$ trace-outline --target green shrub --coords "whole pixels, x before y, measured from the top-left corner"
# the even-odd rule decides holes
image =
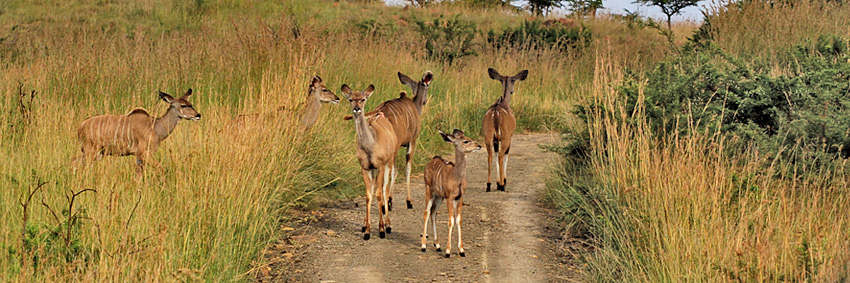
[[[443,19],[442,15],[430,22],[418,20],[414,20],[418,31],[425,39],[425,47],[429,58],[436,60],[448,62],[450,64],[456,59],[471,55],[477,55],[473,41],[478,31],[476,24],[470,21],[463,20],[456,16],[450,19]]]
[[[503,47],[510,47],[524,49],[552,48],[564,51],[587,46],[590,42],[591,36],[591,31],[582,25],[578,26],[569,26],[556,21],[549,26],[544,26],[540,20],[534,20],[532,21],[525,21],[516,27],[509,28],[501,32],[490,30],[487,36],[487,41],[498,48]]]
[[[778,74],[769,62],[757,61],[745,63],[733,58],[711,44],[703,48],[696,48],[660,62],[645,78],[647,82],[644,93],[645,112],[656,134],[686,134],[689,129],[712,132],[717,131],[735,135],[754,145],[758,151],[769,154],[784,153],[794,162],[806,164],[836,155],[845,158],[850,157],[850,93],[850,57],[845,53],[847,41],[832,35],[819,37],[815,48],[818,52],[809,52],[811,46],[801,45],[787,54],[788,67]],[[629,105],[633,108],[639,98],[637,81],[643,81],[640,75],[630,74],[618,90],[630,99]]]

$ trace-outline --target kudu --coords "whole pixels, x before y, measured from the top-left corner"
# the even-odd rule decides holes
[[[464,135],[461,130],[455,129],[452,134],[440,133],[444,140],[455,145],[455,162],[450,162],[437,155],[425,167],[424,179],[426,188],[425,196],[426,206],[424,216],[424,226],[421,241],[421,250],[426,252],[426,242],[428,221],[430,217],[434,233],[434,241],[436,249],[440,252],[440,246],[437,235],[436,222],[436,212],[443,200],[447,200],[448,213],[450,221],[445,257],[450,257],[451,251],[451,239],[453,227],[457,223],[459,256],[465,256],[462,238],[461,220],[463,201],[463,196],[467,187],[465,176],[466,168],[466,153],[479,150],[481,146]]]
[[[414,96],[413,98],[408,97],[406,93],[402,92],[398,98],[382,102],[374,111],[365,114],[370,117],[379,112],[384,113],[392,125],[399,143],[399,149],[404,146],[406,149],[405,157],[406,161],[405,172],[407,197],[406,195],[407,207],[409,209],[413,208],[412,203],[410,185],[411,164],[421,126],[420,117],[424,106],[427,102],[428,96],[428,89],[433,79],[433,73],[427,70],[420,81],[416,81],[398,71],[398,76],[401,83],[408,86],[412,89]],[[389,203],[390,211],[392,208],[392,191],[389,197]],[[397,172],[392,172],[393,184]],[[346,120],[351,119],[351,116],[345,116]]]
[[[488,154],[488,172],[486,192],[491,191],[491,174],[493,162],[493,151],[497,152],[496,170],[499,177],[497,184],[497,190],[505,191],[506,181],[506,169],[511,143],[511,139],[516,127],[516,119],[509,106],[514,89],[515,82],[525,80],[528,74],[528,70],[523,70],[513,76],[506,76],[500,75],[494,68],[488,68],[488,73],[491,79],[497,80],[501,82],[503,90],[502,95],[493,105],[488,108],[483,118],[482,129],[482,134]]]
[[[113,155],[118,156],[135,155],[137,159],[136,176],[141,177],[145,164],[149,163],[160,168],[160,163],[151,158],[159,144],[174,130],[181,119],[194,120],[200,120],[201,116],[188,100],[192,93],[191,88],[182,96],[177,99],[163,92],[159,92],[159,97],[169,104],[166,113],[159,118],[151,117],[146,110],[139,108],[134,109],[126,115],[101,115],[88,118],[83,121],[77,132],[78,139],[81,144],[82,158],[86,160],[99,160],[104,155]]]
[[[301,114],[301,132],[309,130],[316,122],[320,114],[321,105],[325,103],[338,104],[339,98],[324,85],[322,78],[317,75],[312,77],[311,81],[308,86],[308,94],[306,98],[306,105]],[[268,113],[262,113],[242,114],[237,116],[226,124],[221,131],[230,131],[244,127],[251,121],[262,119],[272,120],[285,119],[284,114],[285,111],[291,111],[291,109],[282,106]]]
[[[374,90],[374,86],[370,85],[363,92],[353,92],[349,86],[343,84],[341,90],[349,101],[352,108],[356,134],[356,156],[359,161],[366,191],[367,202],[366,209],[366,215],[362,229],[364,240],[369,240],[371,229],[370,217],[373,198],[376,186],[381,190],[376,193],[380,208],[379,229],[379,237],[384,239],[385,233],[391,233],[390,220],[388,214],[387,196],[391,187],[390,176],[394,170],[395,153],[398,143],[392,125],[381,111],[374,116],[367,118],[363,111],[364,104]]]
[[[309,130],[316,122],[319,116],[319,112],[322,103],[331,103],[336,104],[339,102],[339,98],[324,85],[322,79],[317,75],[311,79],[309,87],[309,94],[307,100],[307,104],[302,117],[302,130]]]

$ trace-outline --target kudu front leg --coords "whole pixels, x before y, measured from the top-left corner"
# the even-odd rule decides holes
[[[364,232],[363,240],[370,240],[370,230],[371,232],[370,216],[373,196],[372,196],[374,188],[372,183],[373,175],[372,170],[361,169],[364,181],[364,186],[366,190],[366,196],[367,200],[366,207],[366,214],[362,228],[362,232]]]

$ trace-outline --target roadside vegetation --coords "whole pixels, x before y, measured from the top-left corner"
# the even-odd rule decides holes
[[[567,233],[575,246],[587,247],[578,260],[586,264],[584,280],[605,282],[714,281],[758,282],[843,282],[850,276],[850,237],[847,232],[850,228],[847,167],[848,129],[847,119],[848,61],[847,5],[825,1],[798,1],[775,3],[748,1],[710,8],[702,26],[674,52],[643,71],[627,67],[615,58],[600,58],[594,70],[594,83],[587,86],[587,97],[577,112],[587,125],[573,129],[566,145],[560,149],[566,158],[549,186],[549,196],[562,210]]]

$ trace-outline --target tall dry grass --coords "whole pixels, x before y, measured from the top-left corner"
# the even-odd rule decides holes
[[[567,212],[571,231],[591,237],[587,241],[592,251],[586,254],[585,280],[603,282],[737,281],[742,282],[786,281],[845,282],[850,274],[850,237],[847,232],[850,227],[848,184],[850,177],[839,165],[808,169],[816,174],[802,174],[802,168],[789,165],[776,156],[768,156],[740,148],[741,142],[721,135],[698,133],[688,136],[662,136],[652,133],[640,102],[633,112],[626,111],[628,102],[616,89],[623,79],[621,63],[599,56],[594,83],[587,88],[588,130],[590,136],[587,163],[580,164],[567,162],[557,173],[558,179],[550,185],[550,194]],[[700,121],[686,120],[677,122],[692,126]]]
[[[518,88],[512,104],[523,130],[547,131],[575,123],[568,114],[577,98],[585,96],[580,85],[590,82],[594,54],[565,54],[552,50],[496,50],[479,41],[480,53],[451,64],[425,59],[422,39],[401,20],[411,14],[423,19],[458,13],[451,7],[405,10],[374,4],[326,1],[194,1],[147,0],[141,1],[12,1],[0,9],[0,116],[0,271],[1,281],[108,281],[247,280],[262,248],[278,236],[280,222],[291,207],[310,207],[312,200],[351,197],[360,193],[353,152],[353,125],[340,120],[348,105],[325,105],[318,123],[306,134],[297,129],[309,78],[318,73],[335,93],[344,82],[358,89],[372,83],[378,88],[370,107],[408,90],[397,81],[396,70],[418,79],[427,69],[436,73],[425,110],[417,164],[436,153],[451,150],[436,137],[436,129],[460,128],[476,136],[484,110],[499,96],[499,84],[488,79],[485,70],[491,66],[507,74],[529,68],[529,78]],[[159,117],[167,106],[156,98],[157,89],[174,94],[191,87],[196,91],[191,100],[204,119],[200,121],[182,121],[153,156],[162,163],[162,170],[146,169],[142,182],[133,180],[133,157],[109,157],[73,171],[69,162],[79,151],[75,130],[86,117],[102,114],[121,114],[140,106]],[[636,66],[641,66],[667,49],[643,43],[659,42],[658,35],[599,20],[587,24],[596,30],[595,44],[618,50]],[[498,10],[470,10],[460,15],[484,28],[497,28],[518,23],[526,18],[520,14]],[[369,18],[394,20],[399,30],[389,35],[362,35],[353,25],[354,21]],[[32,101],[19,102],[18,92],[37,91]],[[256,118],[233,122],[238,114],[256,114]],[[619,36],[622,31],[640,33],[636,38]],[[22,203],[28,204],[26,222]]]
[[[850,12],[850,7],[839,2],[833,1],[810,0],[798,1],[752,1],[734,2],[719,0],[707,5],[709,16],[707,20],[710,24],[707,28],[715,43],[728,53],[748,59],[758,58],[775,60],[780,55],[790,48],[804,40],[816,41],[818,36],[827,33],[831,33],[845,37],[850,36],[850,31],[846,28],[850,24],[850,20],[847,16]]]

